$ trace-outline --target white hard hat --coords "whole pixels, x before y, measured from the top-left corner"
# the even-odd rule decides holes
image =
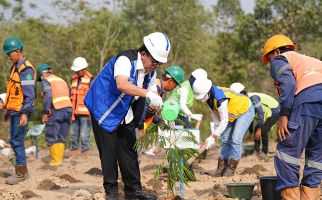
[[[0,93],[0,100],[2,100],[4,102],[6,99],[6,93],[2,93],[1,95]]]
[[[246,87],[242,84],[238,82],[236,82],[230,85],[230,89],[235,92],[238,93],[242,92],[245,88]]]
[[[199,100],[205,97],[205,96],[210,90],[212,85],[212,81],[206,78],[202,78],[202,79],[199,78],[194,81],[193,86],[192,88],[194,93],[195,99],[197,99]]]
[[[71,71],[72,70],[76,72],[86,68],[88,65],[88,64],[85,58],[81,57],[76,57],[78,58],[75,58],[71,67]]]
[[[164,63],[168,62],[167,61],[167,58],[171,48],[170,42],[168,38],[164,33],[158,32],[154,32],[144,37],[143,40],[145,46],[153,58],[159,62]]]
[[[197,69],[192,72],[192,76],[197,79],[198,78],[207,78],[207,73],[204,69],[200,68]]]

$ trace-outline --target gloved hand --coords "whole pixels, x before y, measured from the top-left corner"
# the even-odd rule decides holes
[[[206,147],[207,151],[211,146],[215,144],[215,138],[213,136],[209,136],[206,140],[207,145],[206,143],[207,146]]]
[[[201,121],[202,119],[202,115],[200,114],[191,114],[190,117],[195,120],[197,121]]]
[[[160,108],[162,106],[163,102],[162,98],[157,94],[151,91],[148,91],[146,95],[146,98],[150,100],[150,105],[153,106]]]
[[[2,140],[0,138],[0,148],[4,148],[6,143]]]

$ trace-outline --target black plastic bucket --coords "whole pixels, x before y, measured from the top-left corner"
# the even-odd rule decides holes
[[[275,176],[261,176],[263,177],[259,177],[260,181],[260,185],[261,189],[262,197],[263,200],[281,200],[280,192],[276,191],[277,177]]]

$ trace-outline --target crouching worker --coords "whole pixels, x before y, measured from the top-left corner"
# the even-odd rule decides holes
[[[203,101],[207,103],[211,110],[212,117],[215,125],[214,131],[210,137],[206,140],[208,144],[213,144],[216,138],[220,137],[221,141],[221,147],[222,147],[220,155],[218,159],[218,165],[217,169],[214,173],[214,176],[233,176],[240,160],[242,151],[242,144],[244,136],[255,115],[254,112],[254,108],[250,100],[247,96],[240,94],[234,92],[228,88],[219,87],[212,85],[212,81],[208,79],[196,79],[193,84],[193,89],[195,96],[195,98]]]
[[[141,137],[145,135],[145,132],[147,128],[151,123],[158,124],[162,123],[164,122],[162,118],[157,115],[157,110],[152,106],[145,106],[147,105],[145,99],[139,103],[139,99],[143,97],[140,97],[137,102],[135,106],[135,111],[134,120],[138,125],[139,132]],[[166,69],[166,70],[164,74],[162,75],[161,79],[156,79],[156,83],[157,91],[161,98],[162,96],[163,98],[164,92],[170,92],[172,91],[183,82],[185,73],[183,69],[179,66],[171,66]],[[152,148],[144,152],[147,155],[151,155],[151,156],[155,155],[154,152],[156,148],[153,146]],[[138,114],[140,110],[144,110],[144,111],[143,115],[138,115]]]
[[[255,145],[254,148],[257,153],[260,153],[260,144],[262,140],[262,151],[266,156],[268,153],[268,144],[269,140],[268,135],[270,130],[274,124],[278,121],[279,117],[280,107],[278,101],[272,97],[264,93],[246,92],[245,87],[243,84],[236,82],[231,85],[229,88],[238,93],[244,94],[250,98],[254,106],[255,110],[255,118],[257,122],[255,129],[254,141]],[[249,129],[250,133],[254,132],[252,123]]]
[[[192,74],[188,80],[183,81],[185,75],[184,71],[173,75],[176,79],[177,80],[181,80],[181,82],[178,87],[176,87],[169,98],[169,99],[173,99],[177,101],[180,105],[180,109],[178,117],[178,119],[180,119],[176,121],[176,125],[180,125],[181,124],[179,120],[180,120],[184,122],[184,127],[187,128],[193,128],[190,122],[190,118],[191,118],[198,121],[202,120],[200,116],[192,113],[190,109],[192,108],[195,98],[192,89],[192,84],[194,80],[200,76],[200,78],[207,78],[207,72],[202,69],[196,69],[196,70],[192,72]],[[166,74],[170,75],[173,74],[174,68],[169,67],[166,71]]]
[[[71,102],[69,96],[69,89],[67,84],[64,80],[57,76],[52,73],[52,67],[47,64],[41,64],[37,70],[38,77],[37,81],[41,81],[42,90],[43,106],[43,111],[42,122],[46,124],[46,140],[49,147],[50,154],[51,160],[49,164],[51,166],[60,166],[63,162],[64,153],[66,137],[67,137],[71,123],[72,113],[72,107]]]

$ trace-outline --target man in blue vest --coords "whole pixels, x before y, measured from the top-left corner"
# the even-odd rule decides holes
[[[135,149],[136,138],[134,118],[132,103],[140,97],[144,97],[150,100],[150,106],[159,107],[163,104],[162,99],[157,93],[155,84],[156,74],[155,69],[161,64],[167,62],[167,58],[170,51],[170,43],[168,38],[165,34],[158,32],[154,32],[144,37],[142,46],[138,49],[120,52],[109,61],[93,82],[91,87],[86,96],[84,102],[91,114],[94,134],[95,139],[100,156],[103,175],[103,185],[108,199],[119,199],[118,186],[118,165],[119,165],[124,186],[125,199],[132,199],[153,200],[158,198],[154,195],[151,195],[144,192],[140,181],[140,173],[137,153]]]

